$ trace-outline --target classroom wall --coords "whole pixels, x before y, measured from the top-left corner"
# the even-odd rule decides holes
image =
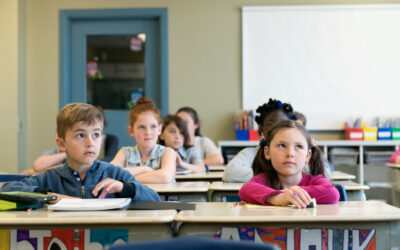
[[[119,8],[135,8],[168,7],[169,20],[169,54],[170,112],[175,112],[180,106],[187,105],[195,107],[200,113],[202,124],[202,132],[216,141],[221,140],[234,139],[233,123],[234,113],[241,105],[241,5],[335,4],[383,3],[396,3],[400,1],[377,1],[297,0],[169,0],[60,0],[27,0],[27,70],[27,113],[28,137],[27,162],[31,162],[45,150],[55,146],[55,119],[58,109],[59,63],[59,33],[58,10],[63,9]],[[16,169],[17,134],[17,72],[17,42],[16,34],[18,29],[15,23],[18,15],[14,1],[0,0],[0,31],[6,35],[5,45],[0,47],[1,54],[0,65],[7,69],[2,85],[6,85],[1,93],[1,109],[8,119],[2,128],[9,128],[1,130],[0,151],[2,156],[6,156],[11,167],[7,170]]]
[[[0,53],[1,57],[0,61],[1,77],[0,106],[1,121],[0,138],[1,144],[0,157],[1,161],[0,168],[0,172],[4,172],[9,169],[16,169],[17,163],[17,142],[18,126],[17,109],[18,61],[18,27],[18,1],[14,1],[0,0],[0,29],[1,33],[0,46]]]

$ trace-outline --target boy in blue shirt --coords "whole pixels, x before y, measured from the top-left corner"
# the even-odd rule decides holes
[[[25,192],[43,191],[52,193],[58,196],[58,200],[65,197],[92,198],[130,197],[136,200],[159,201],[160,199],[157,193],[148,187],[138,182],[130,172],[106,162],[96,160],[101,149],[103,124],[104,120],[102,113],[96,108],[90,104],[78,103],[72,103],[63,107],[57,117],[57,137],[56,141],[58,146],[61,151],[66,152],[66,162],[63,166],[50,169],[43,173],[15,182],[10,182],[3,185],[0,191],[27,191]]]

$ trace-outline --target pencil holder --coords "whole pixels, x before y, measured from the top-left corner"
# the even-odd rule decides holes
[[[346,128],[345,131],[345,138],[348,140],[363,140],[363,129],[360,127],[354,127],[350,128]]]
[[[378,140],[391,140],[391,136],[392,132],[391,134],[392,129],[389,127],[379,127],[378,130],[378,136],[377,134]]]
[[[236,130],[236,140],[249,140],[249,131],[247,130]]]
[[[377,132],[378,128],[376,127],[367,127],[363,128],[363,134],[364,140],[377,140]]]
[[[392,140],[400,140],[400,128],[396,127],[395,127],[391,129],[392,131]]]
[[[249,140],[252,141],[258,141],[259,139],[258,134],[258,130],[249,130]]]

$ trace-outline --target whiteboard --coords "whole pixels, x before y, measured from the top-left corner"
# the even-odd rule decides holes
[[[327,5],[317,6],[242,7],[242,109],[254,109],[261,104],[267,102],[270,97],[291,103],[296,111],[304,113],[308,120],[307,128],[311,130],[332,130],[343,129],[344,122],[355,117],[362,117],[366,122],[376,117],[397,117],[400,112],[400,5]]]

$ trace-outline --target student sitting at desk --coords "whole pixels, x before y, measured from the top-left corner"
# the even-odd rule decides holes
[[[183,107],[178,110],[176,114],[185,121],[188,131],[190,139],[190,144],[198,148],[201,154],[204,164],[211,165],[223,165],[224,161],[223,157],[220,151],[211,139],[200,135],[200,122],[199,117],[196,110],[190,107]]]
[[[187,129],[186,124],[179,116],[175,115],[167,115],[163,120],[161,136],[160,134],[159,139],[159,144],[169,147],[173,148],[177,153],[177,165],[185,169],[191,170],[193,172],[205,172],[206,168],[202,160],[199,150],[190,144],[190,140]]]
[[[393,155],[390,157],[389,162],[390,163],[396,164],[400,164],[400,146]]]
[[[57,135],[59,136],[56,140],[58,146],[66,155],[66,163],[62,166],[50,169],[43,173],[19,181],[6,183],[1,187],[1,191],[24,191],[28,192],[41,191],[51,192],[58,196],[59,199],[65,197],[91,198],[131,197],[136,200],[160,201],[158,194],[153,190],[135,180],[134,176],[127,171],[119,167],[106,162],[96,160],[100,151],[102,140],[103,123],[104,119],[102,113],[92,105],[81,103],[73,103],[65,106],[60,112],[57,117]]]
[[[176,154],[173,149],[157,144],[158,138],[161,132],[162,125],[161,124],[160,110],[156,106],[154,102],[146,97],[142,97],[135,103],[130,112],[130,126],[128,127],[130,135],[136,139],[136,145],[132,147],[122,147],[111,163],[125,168],[133,174],[137,180],[143,183],[170,183],[175,181],[176,161]]]
[[[283,103],[278,100],[270,98],[268,102],[258,107],[255,111],[259,114],[254,118],[258,125],[258,133],[261,138],[263,136],[263,132],[267,132],[273,125],[281,121],[290,119],[293,109],[291,105],[287,103]],[[251,167],[259,147],[252,147],[250,148],[246,148],[242,150],[229,162],[227,167],[224,172],[223,180],[226,182],[248,182],[253,176],[253,172]]]
[[[253,164],[254,177],[247,183],[242,186],[238,194],[242,200],[249,203],[267,205],[286,206],[291,204],[298,208],[304,208],[310,203],[312,198],[316,199],[317,204],[333,204],[338,202],[339,198],[339,194],[337,190],[324,175],[324,162],[322,158],[322,153],[318,147],[314,146],[308,133],[301,125],[294,121],[289,120],[280,122],[274,126],[266,133],[264,133],[264,139],[260,141],[260,146]],[[308,161],[311,174],[303,174],[303,168]]]

